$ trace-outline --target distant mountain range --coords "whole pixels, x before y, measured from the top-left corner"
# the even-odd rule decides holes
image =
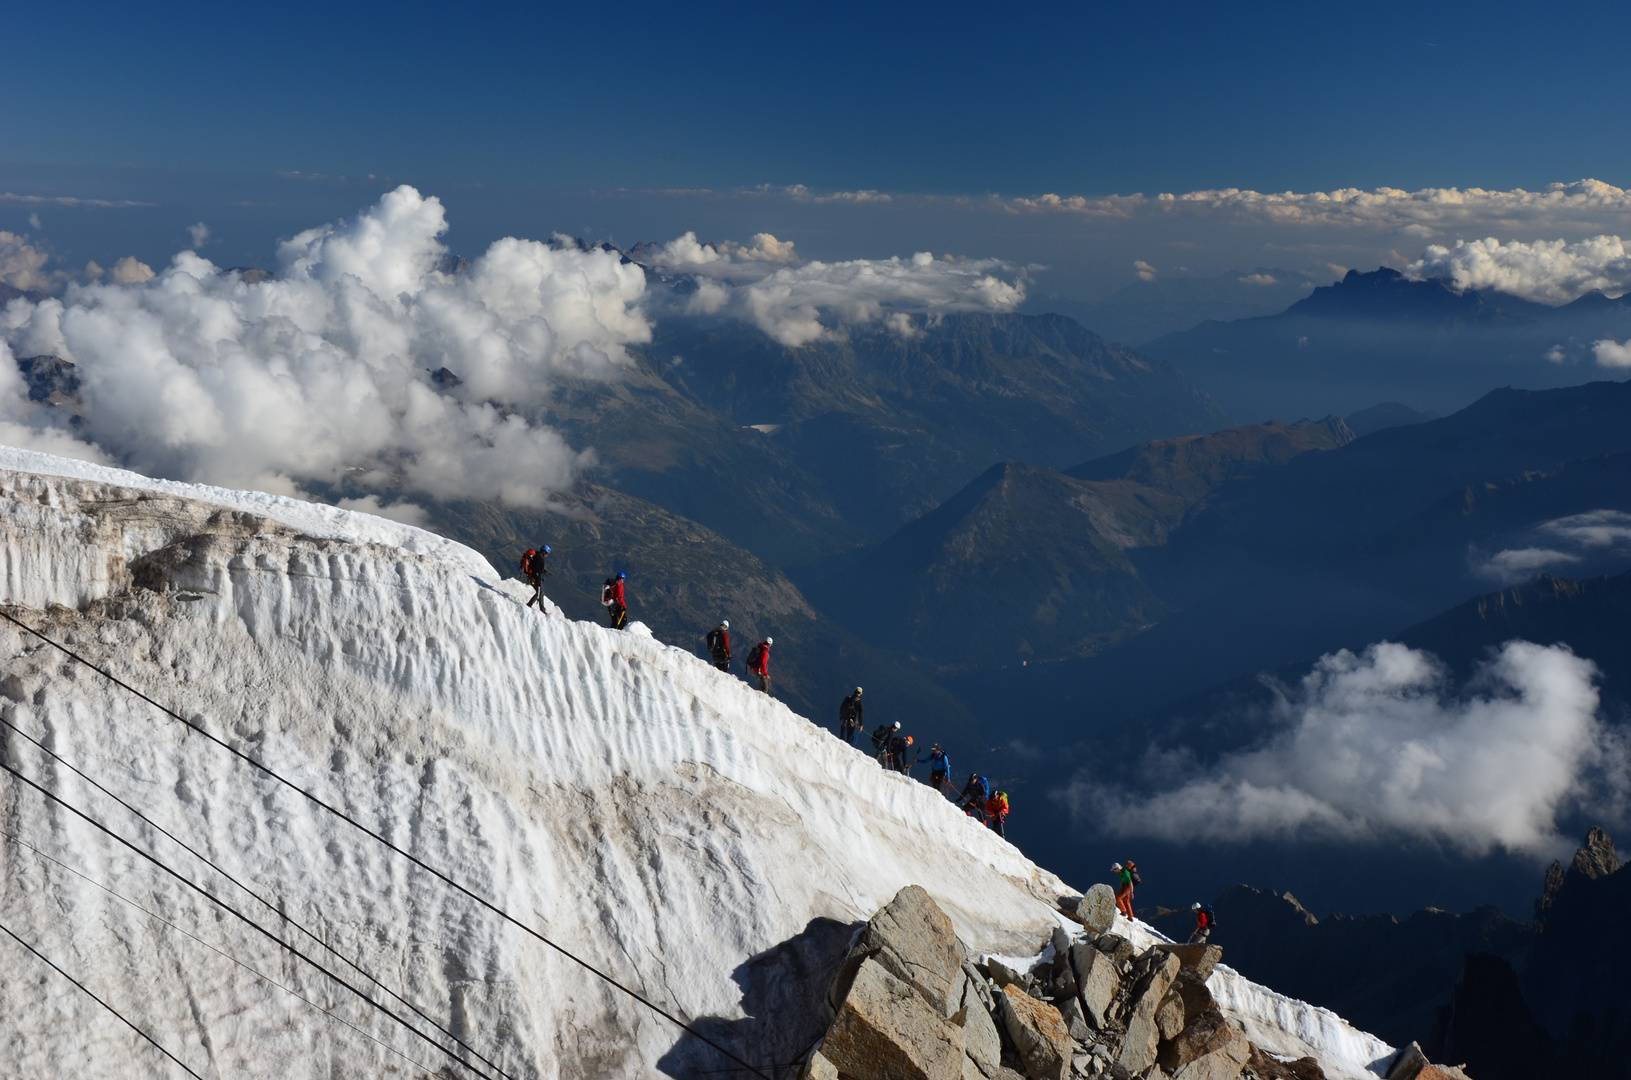
[[[1631,338],[1631,296],[1612,300],[1595,291],[1557,308],[1497,292],[1470,290],[1458,293],[1442,279],[1415,281],[1385,267],[1372,272],[1351,271],[1339,283],[1319,288],[1278,314],[1225,322],[1212,321],[1147,342],[1143,351],[1172,363],[1213,391],[1222,407],[1237,420],[1289,419],[1355,411],[1380,400],[1400,401],[1413,408],[1449,412],[1467,405],[1493,386],[1508,385],[1537,389],[1578,384],[1596,371],[1592,345],[1598,340]]]
[[[1278,268],[1260,267],[1250,271],[1229,271],[1213,277],[1161,273],[1130,283],[1108,297],[1091,305],[1041,293],[1036,301],[1075,318],[1107,339],[1138,346],[1168,334],[1193,328],[1203,321],[1227,321],[1276,314],[1305,296],[1320,282],[1307,275]]]

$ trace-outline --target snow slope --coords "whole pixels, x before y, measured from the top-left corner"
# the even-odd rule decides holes
[[[852,929],[909,882],[926,886],[973,948],[1004,955],[1034,952],[1058,922],[1056,901],[1076,893],[921,784],[889,773],[787,709],[636,627],[620,633],[523,608],[528,591],[467,549],[407,525],[285,498],[170,483],[37,453],[0,449],[0,598],[13,612],[331,802],[758,1064],[792,1061],[809,1036],[798,1023]],[[0,628],[0,713],[256,888],[518,1077],[662,1076],[728,1068],[729,1063],[519,931],[125,692],[6,624]],[[21,783],[0,774],[0,922],[83,981],[203,1076],[438,1076],[447,1059]],[[7,938],[0,938],[0,1070],[4,1075],[174,1077],[181,1071]],[[6,761],[246,910],[254,906],[212,872],[9,731]],[[1255,1023],[1306,1043],[1334,1076],[1361,1076],[1371,1039],[1294,1001],[1264,1009],[1246,992],[1219,996]]]

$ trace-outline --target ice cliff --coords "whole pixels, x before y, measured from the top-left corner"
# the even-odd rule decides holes
[[[458,544],[394,522],[279,497],[176,484],[26,451],[0,449],[0,599],[6,609],[315,793],[759,1065],[788,1064],[809,1048],[808,1021],[855,929],[908,883],[924,886],[972,948],[1009,957],[1036,954],[1060,924],[1059,901],[1080,894],[916,781],[890,773],[779,704],[639,628],[620,633],[522,607],[528,590]],[[6,624],[0,627],[0,715],[220,864],[518,1077],[747,1076],[652,1013],[351,828],[52,648]],[[461,1076],[449,1059],[11,776],[0,774],[0,920],[204,1076]],[[8,938],[0,938],[0,1068],[6,1075],[175,1077],[179,1069]],[[1220,970],[1217,998],[1267,1050],[1317,1056],[1331,1077],[1360,1077],[1388,1048],[1323,1011],[1279,997]],[[2,728],[6,762],[218,894],[252,910],[231,885],[24,740]]]

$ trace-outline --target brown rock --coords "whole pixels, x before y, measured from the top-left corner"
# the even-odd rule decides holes
[[[1429,1061],[1417,1042],[1413,1042],[1401,1049],[1390,1065],[1384,1080],[1414,1080]]]
[[[818,1050],[812,1056],[800,1075],[800,1080],[838,1080],[839,1075],[836,1066]]]
[[[1621,867],[1613,841],[1600,826],[1592,826],[1586,834],[1583,847],[1577,850],[1570,868],[1592,879],[1596,879],[1616,873]]]
[[[965,1051],[979,1071],[986,1076],[992,1076],[1000,1063],[1001,1051],[1001,1039],[985,1001],[989,999],[988,992],[983,999],[978,991],[985,989],[982,984],[976,984],[972,980],[965,987],[962,1008]]]
[[[1223,1046],[1229,1040],[1229,1032],[1233,1031],[1216,1005],[1212,1004],[1203,1010],[1186,1012],[1186,1025],[1175,1038],[1161,1045],[1159,1057],[1160,1064],[1169,1074],[1173,1074],[1192,1061]]]
[[[1154,960],[1149,972],[1138,982],[1129,998],[1131,1004],[1126,1023],[1126,1029],[1120,1052],[1113,1065],[1115,1076],[1124,1078],[1142,1075],[1156,1062],[1161,1033],[1154,1017],[1181,969],[1180,959],[1170,954],[1162,954]]]
[[[1177,1036],[1184,1028],[1185,1009],[1182,997],[1174,990],[1169,990],[1165,998],[1157,1009],[1155,1015],[1155,1021],[1162,1040],[1169,1040]]]
[[[1080,999],[1074,995],[1061,999],[1056,999],[1055,1004],[1072,1038],[1080,1043],[1087,1044],[1093,1040],[1093,1030],[1086,1021]]]
[[[1057,1009],[1051,1005],[1032,998],[1012,985],[1004,987],[998,1002],[1001,1018],[1010,1040],[1024,1064],[1026,1076],[1033,1080],[1063,1080],[1069,1073],[1075,1048],[1069,1032]]]
[[[1221,960],[1222,950],[1220,946],[1200,944],[1189,945],[1158,943],[1153,948],[1179,956],[1183,969],[1194,972],[1203,983],[1209,978],[1216,964]]]
[[[845,969],[858,969],[860,959],[871,957],[897,978],[916,988],[942,1016],[948,1016],[958,1008],[962,958],[954,926],[925,890],[915,885],[902,888],[890,902],[873,916],[857,942]],[[841,975],[834,992],[848,990]]]
[[[859,967],[837,1015],[818,1052],[834,1065],[840,1080],[962,1080],[965,1049],[963,1029],[949,1023],[918,994],[917,990],[868,957]]]
[[[1203,980],[1198,979],[1193,971],[1180,969],[1180,974],[1174,985],[1174,989],[1183,999],[1187,1024],[1187,1018],[1198,1017],[1214,1007],[1215,1003],[1213,996]]]
[[[1242,1071],[1251,1055],[1252,1045],[1245,1035],[1235,1028],[1226,1025],[1213,1039],[1211,1049],[1190,1061],[1173,1073],[1173,1080],[1236,1080]]]
[[[1455,1066],[1428,1064],[1417,1075],[1416,1080],[1472,1080],[1461,1068]]]
[[[1282,1062],[1253,1045],[1246,1066],[1257,1080],[1328,1080],[1318,1062],[1313,1057],[1305,1057],[1289,1062]]]

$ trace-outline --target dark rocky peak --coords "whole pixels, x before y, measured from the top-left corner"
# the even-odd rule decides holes
[[[248,267],[232,267],[227,269],[225,273],[237,275],[242,283],[249,285],[257,284],[274,278],[273,272],[262,268]]]
[[[17,366],[28,384],[30,400],[56,405],[66,404],[76,399],[80,386],[76,365],[56,355],[38,355],[17,360]]]
[[[1577,850],[1570,867],[1571,872],[1579,873],[1590,879],[1595,880],[1616,873],[1622,865],[1616,853],[1613,841],[1600,826],[1592,826],[1586,834],[1583,847]]]
[[[471,268],[471,261],[461,256],[449,252],[443,254],[435,266],[435,270],[446,275],[455,277],[463,275]]]
[[[1444,322],[1505,323],[1527,321],[1551,310],[1548,306],[1501,293],[1470,289],[1459,293],[1443,279],[1414,280],[1386,266],[1367,273],[1352,269],[1340,282],[1315,289],[1309,296],[1287,308],[1287,313],[1322,318],[1375,319]]]
[[[446,367],[444,366],[433,371],[427,370],[431,381],[442,388],[451,390],[459,386],[464,381]]]

